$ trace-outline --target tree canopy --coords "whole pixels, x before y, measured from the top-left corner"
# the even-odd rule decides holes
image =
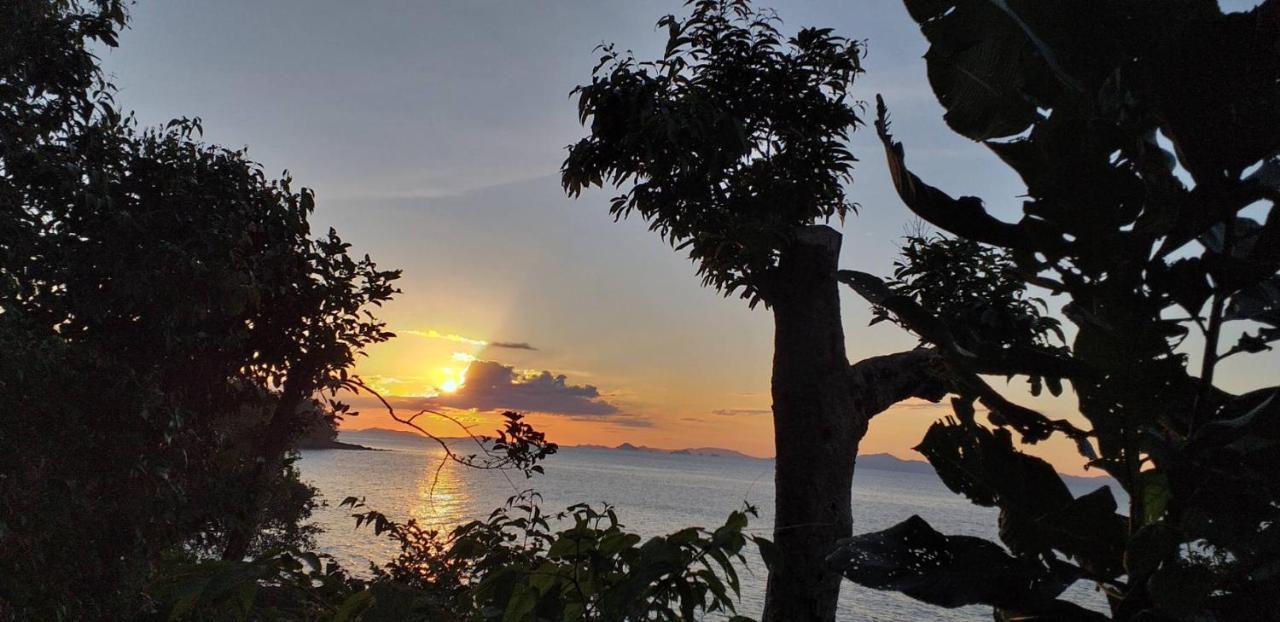
[[[754,10],[746,0],[697,0],[688,18],[664,17],[657,25],[667,31],[667,45],[660,59],[642,62],[610,45],[603,46],[591,83],[577,88],[579,120],[590,127],[590,135],[572,146],[562,168],[564,189],[573,197],[589,186],[616,186],[626,190],[611,201],[610,212],[618,219],[636,213],[677,249],[686,249],[705,282],[728,295],[738,292],[753,305],[768,298],[768,280],[782,249],[801,226],[834,216],[842,219],[854,206],[845,195],[854,159],[844,142],[861,121],[848,95],[855,78],[861,73],[861,44],[835,35],[831,29],[807,28],[788,38],[779,33],[777,18],[771,12]]]
[[[309,189],[294,190],[290,178],[270,179],[244,153],[202,143],[200,121],[181,118],[159,128],[142,129],[118,107],[91,49],[112,44],[127,19],[122,2],[45,2],[22,0],[0,9],[0,344],[0,395],[6,405],[0,435],[0,594],[17,612],[38,617],[123,617],[140,605],[138,585],[163,556],[217,553],[232,533],[245,533],[251,549],[305,541],[313,491],[298,480],[288,452],[304,430],[347,411],[334,400],[320,406],[314,399],[340,389],[359,350],[391,336],[369,311],[395,293],[396,272],[379,270],[368,257],[355,258],[335,231],[314,240],[308,223],[315,201]]]

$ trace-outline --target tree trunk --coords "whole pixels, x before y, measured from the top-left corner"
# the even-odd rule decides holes
[[[768,577],[764,622],[833,622],[842,576],[828,569],[825,560],[839,539],[852,535],[851,488],[857,445],[867,429],[866,417],[856,415],[850,388],[850,369],[845,350],[836,274],[841,235],[825,225],[802,229],[795,244],[783,252],[769,300],[776,320],[772,388],[775,447],[775,516],[774,539],[779,553]]]

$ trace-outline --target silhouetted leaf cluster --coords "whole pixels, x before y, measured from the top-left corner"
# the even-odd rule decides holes
[[[0,399],[7,410],[0,423],[0,609],[19,617],[109,619],[126,617],[146,607],[137,589],[164,557],[218,555],[237,532],[247,550],[306,543],[312,530],[300,524],[313,508],[313,489],[299,481],[290,452],[299,435],[349,411],[334,398],[361,348],[391,336],[369,310],[392,296],[398,272],[379,270],[368,257],[356,258],[335,232],[313,239],[308,224],[315,200],[308,189],[293,189],[289,176],[271,180],[242,152],[201,143],[199,120],[179,119],[159,128],[141,129],[118,106],[92,50],[112,46],[125,21],[124,2],[20,0],[0,6],[0,351]]]
[[[611,200],[610,212],[618,219],[636,213],[677,249],[687,249],[705,282],[728,295],[738,292],[753,305],[768,300],[768,277],[795,228],[835,216],[842,218],[853,208],[843,190],[855,161],[844,141],[861,121],[846,95],[861,69],[861,44],[834,35],[830,29],[805,28],[789,39],[780,34],[773,14],[752,9],[746,0],[691,0],[692,14],[683,20],[670,15],[657,22],[669,35],[663,57],[644,63],[610,45],[604,46],[591,83],[576,88],[580,121],[590,129],[590,135],[571,147],[562,168],[564,189],[573,197],[589,186],[625,187],[625,193]]]
[[[996,606],[999,619],[1095,619],[1097,614],[1068,610],[1037,588],[1069,566],[1078,577],[1097,582],[1109,599],[1111,620],[1235,620],[1258,616],[1280,597],[1280,403],[1275,386],[1235,395],[1217,385],[1215,371],[1227,357],[1266,351],[1280,335],[1280,215],[1276,172],[1280,158],[1280,3],[1268,0],[1249,12],[1223,14],[1215,2],[994,2],[986,0],[906,0],[929,42],[929,79],[954,131],[985,144],[1019,174],[1028,188],[1021,221],[999,221],[974,197],[952,198],[908,170],[903,146],[892,139],[883,102],[876,123],[900,197],[915,214],[972,245],[958,260],[982,267],[986,256],[1008,256],[999,272],[1015,278],[968,281],[965,270],[944,261],[950,242],[932,240],[929,253],[909,246],[895,288],[860,272],[844,275],[854,289],[941,352],[950,367],[956,419],[935,424],[920,447],[948,486],[979,504],[1000,507],[1000,537],[1031,582],[998,590],[952,579],[955,567],[1000,584],[1006,565],[992,560],[990,572],[969,564],[993,552],[967,552],[933,536],[929,548],[954,557],[943,564],[921,564],[902,557],[903,533],[924,533],[927,527],[914,522],[856,539],[842,555],[848,577],[865,585],[900,590],[934,604],[985,603]],[[1016,348],[986,322],[953,303],[1012,293],[1019,281],[1067,298],[1063,313],[1073,326],[1069,350],[1048,351],[1033,339]],[[1128,516],[1120,516],[1107,489],[1073,500],[1047,463],[1014,450],[1007,432],[982,426],[975,419],[974,401],[987,405],[990,424],[1015,428],[1030,442],[1057,431],[1070,434],[1091,464],[1114,476],[1129,495]],[[1088,431],[1048,418],[998,396],[979,373],[1069,382]],[[882,566],[860,567],[859,549],[866,549],[897,578],[887,582]],[[1191,349],[1183,341],[1194,331],[1199,333]]]
[[[740,586],[736,565],[746,563],[742,551],[747,539],[743,532],[754,508],[732,513],[724,524],[714,529],[690,528],[647,539],[625,530],[612,508],[577,504],[555,514],[544,513],[538,493],[526,491],[513,497],[483,520],[471,521],[447,530],[422,527],[415,519],[401,524],[365,507],[363,500],[350,496],[341,504],[356,511],[357,526],[368,526],[396,543],[400,553],[385,566],[372,566],[372,579],[355,580],[329,558],[307,553],[277,553],[249,562],[203,564],[172,570],[153,592],[171,619],[258,619],[488,621],[533,622],[541,620],[593,622],[682,621],[717,612],[736,622],[750,619],[733,614]]]

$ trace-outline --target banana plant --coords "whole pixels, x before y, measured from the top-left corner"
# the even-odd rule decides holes
[[[895,277],[886,281],[865,273],[842,273],[844,283],[938,352],[955,415],[932,426],[918,448],[949,488],[976,504],[1000,509],[999,544],[937,533],[916,516],[885,531],[853,537],[828,559],[850,580],[868,587],[898,591],[936,606],[991,605],[999,619],[1256,620],[1280,594],[1280,387],[1223,383],[1222,361],[1252,356],[1255,369],[1275,368],[1271,347],[1280,337],[1280,4],[1269,0],[1246,12],[1222,13],[1216,2],[905,0],[907,9],[929,42],[928,77],[951,129],[990,148],[1026,185],[1023,215],[1017,222],[998,219],[975,197],[952,197],[908,169],[905,148],[891,135],[887,104],[878,99],[876,125],[900,199],[911,212],[957,239],[977,246],[973,253],[994,253],[1003,258],[989,278],[961,283],[936,276],[957,264],[926,260],[942,252],[908,254]],[[1001,332],[982,325],[986,316],[951,312],[984,296],[997,300],[1008,277],[1060,301],[1069,342],[1053,347],[1025,339],[1029,324]],[[1114,477],[1129,499],[1124,509],[1106,487],[1076,499],[1048,464],[1019,450],[1014,440],[1032,444],[1054,435],[1071,437],[1089,465]],[[991,375],[1028,378],[1033,391],[1072,392],[1079,417],[1055,420],[1004,396],[983,379]],[[1091,580],[1107,595],[1107,612],[1088,611],[1059,597],[1068,584]]]

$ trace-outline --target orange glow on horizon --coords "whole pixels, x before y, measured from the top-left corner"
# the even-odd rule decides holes
[[[554,442],[567,446],[588,444],[612,446],[624,443],[667,449],[719,447],[766,459],[774,454],[773,433],[767,390],[721,396],[693,379],[648,386],[614,382],[603,376],[598,383],[610,402],[621,409],[616,415],[591,415],[571,416],[528,411],[528,421]],[[434,331],[400,331],[427,338],[397,340],[371,348],[370,357],[361,362],[358,372],[383,396],[402,400],[456,394],[465,387],[467,373],[474,362],[486,358],[487,341]],[[861,455],[884,453],[906,460],[924,460],[914,449],[931,423],[951,413],[946,405],[913,400],[896,405],[874,419],[858,450]],[[1100,475],[1097,470],[1087,471],[1070,441],[1053,440],[1020,449],[1049,461],[1061,472],[1077,475]],[[348,430],[376,428],[411,431],[389,417],[380,403],[363,396],[349,400],[363,415],[343,421],[341,428]],[[490,412],[445,408],[445,413],[462,421],[474,435],[491,435],[503,424],[498,411]],[[431,433],[442,437],[463,437],[469,432],[443,417],[430,416],[415,422]],[[525,357],[516,374],[533,374],[544,366]],[[494,352],[502,363],[515,362],[504,352]],[[405,406],[408,415],[423,406]],[[634,395],[644,395],[643,401],[630,398]],[[720,411],[727,403],[733,408]]]

